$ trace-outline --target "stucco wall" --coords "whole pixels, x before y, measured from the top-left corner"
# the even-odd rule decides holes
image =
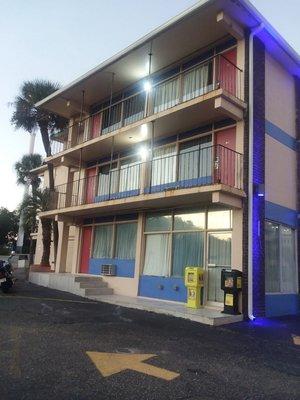
[[[265,65],[265,86],[266,106],[265,110],[266,114],[266,119],[279,127],[294,138],[296,137],[296,130],[295,91],[295,87],[294,78],[276,61],[266,52]]]
[[[297,209],[297,184],[296,186],[297,170],[296,151],[289,147],[273,135],[270,128],[266,129],[265,154],[265,174],[266,200],[279,205],[295,210]],[[273,124],[273,129],[279,129],[282,135],[293,140],[296,136],[295,82],[293,77],[276,61],[266,52],[265,75],[266,115],[266,120]]]
[[[283,145],[268,135],[266,135],[266,141],[265,145],[266,149],[265,153],[266,169],[265,173],[266,191],[266,200],[271,202],[277,204],[296,210],[297,206],[296,190],[297,166],[296,152]]]

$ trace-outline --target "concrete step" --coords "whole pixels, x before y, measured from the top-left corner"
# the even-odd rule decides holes
[[[97,280],[95,281],[93,280],[89,281],[80,282],[80,287],[81,289],[98,288],[108,287],[108,283],[103,281],[104,280]]]
[[[75,282],[99,282],[103,281],[102,278],[103,277],[98,276],[100,277],[94,276],[75,276]]]
[[[104,287],[100,288],[89,288],[85,289],[85,295],[88,296],[106,295],[110,295],[113,294],[113,289],[107,287]]]

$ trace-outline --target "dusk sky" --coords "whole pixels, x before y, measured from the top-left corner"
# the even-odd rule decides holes
[[[16,131],[10,124],[12,109],[8,104],[14,100],[23,81],[42,78],[58,82],[63,85],[68,83],[174,16],[197,2],[193,0],[92,0],[85,2],[74,0],[9,0],[1,0],[0,27],[1,60],[0,69],[1,90],[0,95],[0,144],[1,148],[0,163],[0,205],[13,210],[20,203],[24,189],[16,186],[16,178],[13,166],[29,148],[29,134],[20,130]],[[300,54],[299,16],[300,0],[252,0],[252,2],[294,48]],[[44,156],[43,148],[38,136],[35,150]]]

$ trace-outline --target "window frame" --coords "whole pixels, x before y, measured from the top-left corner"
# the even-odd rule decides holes
[[[146,239],[147,235],[164,234],[168,234],[169,238],[170,254],[168,269],[168,275],[165,277],[172,278],[179,278],[173,275],[173,245],[174,235],[177,233],[194,233],[198,232],[203,233],[203,266],[205,266],[207,253],[207,234],[210,232],[233,232],[233,211],[230,209],[219,210],[222,211],[228,211],[230,214],[230,218],[231,224],[230,228],[208,229],[208,213],[211,211],[217,211],[217,209],[206,208],[206,209],[197,210],[193,209],[183,210],[167,210],[154,213],[145,213],[144,218],[143,240],[143,244],[142,265],[141,275],[143,275],[145,262],[146,246]],[[175,215],[186,214],[191,214],[194,213],[204,213],[204,228],[201,228],[192,230],[174,229],[175,219]],[[148,215],[171,215],[171,229],[167,231],[166,230],[156,231],[146,231],[146,220]]]
[[[270,223],[278,227],[279,236],[278,239],[278,245],[279,263],[278,261],[279,269],[279,276],[280,280],[279,283],[280,291],[273,292],[267,291],[265,286],[265,293],[271,295],[294,294],[299,294],[299,282],[298,259],[297,244],[296,240],[297,234],[297,229],[291,227],[285,224],[280,223],[272,220],[266,219],[264,224]],[[282,286],[283,288],[283,275],[282,252],[282,237],[281,232],[283,228],[287,228],[291,230],[293,235],[293,243],[295,260],[295,279],[296,283],[294,291],[283,291]],[[265,243],[264,245],[266,249],[266,236],[265,239]],[[266,281],[266,274],[265,279]],[[266,228],[265,231],[266,233]]]
[[[90,255],[92,259],[93,258],[95,241],[95,235],[96,227],[101,226],[112,226],[111,250],[111,255],[110,259],[117,260],[116,255],[116,251],[117,231],[117,227],[118,225],[127,224],[135,224],[136,226],[136,230],[138,233],[138,220],[136,219],[128,220],[124,220],[118,221],[116,217],[114,217],[112,221],[106,222],[96,223],[90,224],[92,227],[92,243]],[[136,251],[137,241],[137,237],[136,239],[135,248],[135,253]],[[84,225],[87,226],[89,225]]]

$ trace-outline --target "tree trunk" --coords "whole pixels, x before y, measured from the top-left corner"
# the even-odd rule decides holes
[[[43,218],[41,218],[42,232],[43,252],[42,258],[41,261],[41,266],[48,267],[50,266],[50,258],[51,238],[51,220]]]
[[[51,156],[51,147],[49,138],[49,134],[47,125],[45,124],[40,123],[39,125],[41,133],[43,143],[47,157]],[[59,236],[58,223],[57,221],[53,220],[52,223],[53,234],[54,256],[54,261],[56,261]],[[54,185],[54,171],[53,164],[48,162],[47,164],[48,170],[49,179],[50,201],[52,200],[53,194],[55,190]],[[51,240],[50,242],[50,246],[51,246]],[[50,247],[49,249],[50,252]]]
[[[32,237],[30,235],[30,240],[29,255],[29,265],[33,265],[34,261],[34,241]]]

